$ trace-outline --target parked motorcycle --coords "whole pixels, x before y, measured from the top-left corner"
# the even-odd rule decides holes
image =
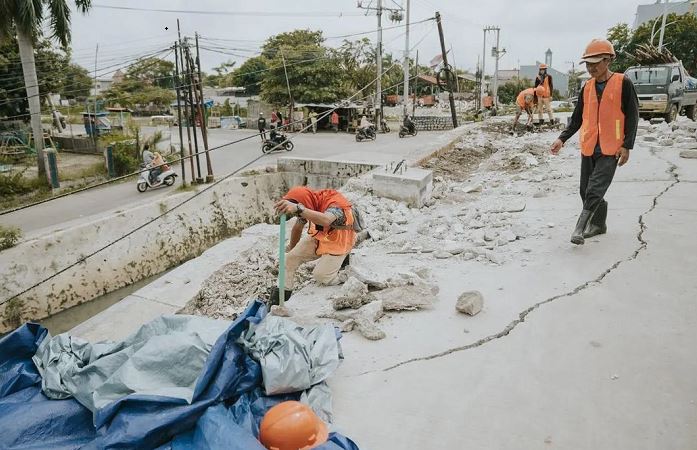
[[[294,147],[293,141],[288,140],[286,135],[280,133],[270,139],[265,140],[262,145],[262,153],[266,154],[275,151],[292,151]]]
[[[399,133],[399,137],[402,138],[406,136],[416,136],[417,134],[417,130],[415,126],[412,127],[412,129],[401,124]]]
[[[376,140],[376,128],[372,125],[367,128],[359,128],[357,129],[355,138],[358,143],[364,140]]]
[[[150,178],[150,174],[153,168],[149,167],[144,164],[140,164],[141,169],[146,169],[141,172],[137,182],[137,190],[142,193],[146,191],[149,188],[155,188],[163,186],[172,186],[175,182],[178,175],[168,164],[161,167],[162,171],[151,183]]]

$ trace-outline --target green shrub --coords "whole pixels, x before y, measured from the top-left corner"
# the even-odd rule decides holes
[[[139,161],[137,157],[137,152],[135,143],[131,143],[127,141],[123,141],[121,142],[117,142],[113,144],[113,154],[114,168],[117,176],[120,176],[135,172],[139,169]]]
[[[16,227],[9,227],[0,225],[0,251],[12,247],[17,243],[21,236],[21,230]]]
[[[7,197],[29,193],[35,189],[40,185],[37,180],[28,179],[23,176],[22,171],[8,175],[0,174],[0,196]]]

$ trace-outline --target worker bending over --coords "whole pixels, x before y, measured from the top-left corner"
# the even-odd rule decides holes
[[[348,256],[356,242],[356,233],[353,226],[354,220],[351,203],[340,193],[334,190],[312,190],[306,187],[294,187],[274,206],[278,214],[295,215],[298,219],[293,226],[286,255],[285,292],[285,299],[289,298],[292,293],[295,273],[301,264],[319,259],[313,271],[313,278],[319,283],[325,285],[336,285],[342,282],[339,276],[339,270],[348,263]],[[279,291],[276,287],[271,293],[270,305],[279,304]],[[308,236],[302,237],[303,228],[309,223]]]
[[[615,56],[613,45],[608,40],[596,39],[587,46],[582,60],[592,78],[582,87],[569,125],[552,145],[551,152],[557,155],[566,141],[581,129],[580,144],[582,156],[580,184],[580,195],[583,202],[583,208],[571,237],[571,242],[578,245],[584,243],[584,238],[606,233],[606,222],[608,206],[604,196],[612,181],[617,165],[622,166],[627,162],[636,137],[639,116],[637,95],[633,83],[621,73],[613,73],[608,69]]]
[[[554,122],[553,112],[551,106],[551,100],[553,92],[553,81],[552,76],[547,73],[547,65],[542,63],[539,67],[539,71],[535,81],[535,88],[540,86],[543,88],[538,96],[538,116],[540,124],[544,124],[543,113],[543,108],[547,109],[550,124]]]
[[[536,88],[529,88],[521,91],[517,97],[516,102],[518,107],[513,125],[514,130],[523,111],[527,112],[528,118],[526,126],[532,125],[533,121],[533,113],[538,103],[538,94],[542,93],[543,89],[540,85]]]

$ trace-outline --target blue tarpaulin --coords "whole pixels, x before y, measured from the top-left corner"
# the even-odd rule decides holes
[[[47,335],[47,330],[36,324],[26,324],[0,340],[0,449],[139,449],[158,448],[164,450],[197,449],[215,449],[264,450],[256,439],[261,419],[269,408],[281,401],[299,398],[300,393],[270,397],[263,395],[261,371],[259,364],[245,353],[236,341],[250,322],[258,323],[266,314],[266,307],[260,302],[253,302],[244,313],[218,339],[212,349],[196,385],[193,401],[189,404],[184,399],[147,395],[128,395],[92,413],[74,399],[50,400],[41,391],[41,378],[31,359],[40,343]],[[317,449],[324,450],[359,450],[350,439],[333,432],[328,442]]]

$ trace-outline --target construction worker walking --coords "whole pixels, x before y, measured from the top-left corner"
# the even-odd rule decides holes
[[[551,106],[551,100],[554,88],[553,85],[553,77],[546,72],[548,68],[546,64],[541,64],[539,67],[539,71],[535,81],[535,88],[542,86],[541,94],[538,95],[538,117],[540,124],[544,124],[543,113],[543,109],[546,107],[550,123],[554,123],[554,118]]]
[[[634,145],[639,120],[638,100],[633,83],[621,73],[613,73],[608,69],[616,55],[612,43],[603,39],[595,39],[587,45],[581,64],[585,63],[588,71],[592,78],[582,87],[569,125],[551,146],[551,153],[555,155],[559,153],[565,142],[581,129],[580,144],[582,157],[580,183],[580,195],[583,202],[583,208],[571,237],[571,242],[578,245],[583,244],[585,238],[606,233],[607,229],[606,223],[608,204],[603,198],[613,179],[617,165],[622,166],[629,160],[630,151]]]

